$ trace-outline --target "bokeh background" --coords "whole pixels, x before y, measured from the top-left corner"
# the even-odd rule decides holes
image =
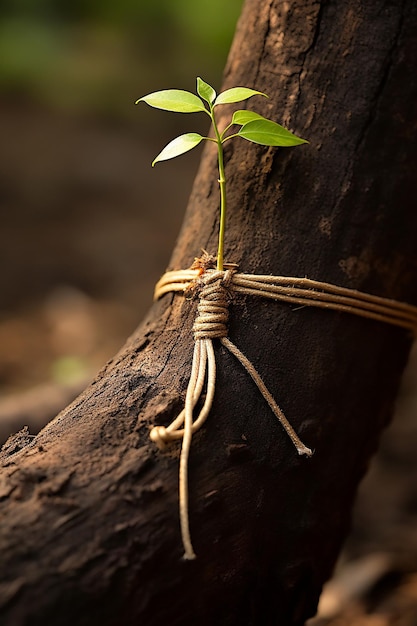
[[[215,86],[220,85],[222,72],[243,0],[88,0],[3,0],[0,9],[0,394],[19,391],[46,381],[63,383],[90,376],[115,351],[138,322],[151,301],[153,285],[165,267],[175,240],[199,159],[198,151],[153,169],[150,163],[163,146],[180,132],[207,130],[205,115],[184,116],[149,109],[145,104],[134,106],[135,99],[154,90],[175,87],[194,91],[197,74]]]
[[[133,331],[151,302],[154,283],[165,268],[177,234],[198,163],[196,152],[152,169],[150,165],[155,155],[176,134],[193,130],[205,132],[205,116],[180,116],[133,105],[137,98],[152,91],[172,87],[194,90],[197,74],[217,87],[243,0],[2,0],[0,7],[0,440],[27,423],[33,433],[79,392]],[[417,374],[417,351],[406,375],[394,424],[384,435],[380,450],[361,489],[351,533],[333,585],[325,594],[321,617],[313,623],[337,626],[417,626]]]

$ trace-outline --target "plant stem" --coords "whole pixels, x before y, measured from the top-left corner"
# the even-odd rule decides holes
[[[224,266],[224,244],[226,221],[227,202],[226,199],[226,180],[224,166],[224,160],[222,140],[215,119],[213,107],[210,107],[211,118],[218,148],[218,162],[219,178],[218,180],[220,188],[220,219],[218,243],[217,262],[217,269],[223,272]]]

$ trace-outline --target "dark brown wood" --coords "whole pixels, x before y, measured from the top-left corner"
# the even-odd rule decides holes
[[[354,492],[390,414],[412,338],[402,330],[352,316],[243,298],[236,299],[231,310],[230,337],[254,363],[295,429],[316,452],[311,459],[299,457],[246,374],[232,356],[217,345],[218,383],[214,405],[206,427],[195,437],[190,461],[191,525],[198,560],[182,562],[177,507],[178,452],[175,447],[162,455],[147,439],[150,425],[168,423],[182,407],[192,352],[191,326],[196,305],[170,294],[154,305],[141,327],[99,375],[93,384],[33,440],[24,434],[3,452],[0,480],[0,622],[6,626],[91,625],[300,625],[314,612],[321,586],[330,573],[348,525]],[[246,0],[226,70],[224,88],[241,83],[269,93],[271,99],[251,102],[259,112],[278,120],[311,141],[309,146],[284,151],[231,142],[227,146],[227,170],[230,181],[227,258],[240,264],[240,271],[306,276],[417,304],[416,119],[417,6],[413,0],[398,2]],[[206,147],[171,267],[188,267],[202,247],[215,252],[218,205],[214,150]]]

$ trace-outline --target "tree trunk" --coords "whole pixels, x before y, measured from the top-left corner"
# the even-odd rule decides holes
[[[322,584],[330,574],[347,528],[354,492],[391,412],[412,339],[406,331],[347,314],[292,306],[240,296],[232,303],[229,336],[252,361],[297,432],[315,452],[312,458],[299,457],[244,369],[219,345],[215,345],[219,376],[213,407],[206,426],[194,437],[190,461],[190,523],[198,559],[184,562],[178,524],[178,447],[161,452],[148,440],[151,425],[169,423],[182,407],[190,368],[195,303],[169,294],[154,304],[144,323],[86,391],[34,439],[22,434],[9,441],[3,452],[0,479],[0,622],[6,626],[133,625],[300,625],[314,612]],[[239,141],[227,143],[226,164],[230,185],[226,256],[244,272],[308,277],[417,304],[416,126],[417,5],[413,0],[398,2],[246,0],[225,73],[224,88],[241,84],[267,92],[271,100],[251,101],[252,107],[310,140],[310,146],[278,151]],[[181,233],[171,261],[171,268],[187,268],[203,247],[215,253],[218,218],[218,196],[215,152],[210,144],[204,152]]]

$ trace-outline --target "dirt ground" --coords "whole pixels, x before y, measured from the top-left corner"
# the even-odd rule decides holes
[[[11,102],[0,105],[0,314],[0,439],[27,424],[33,433],[75,396],[105,361],[113,355],[140,320],[152,298],[153,285],[165,267],[177,233],[197,163],[189,156],[151,170],[150,161],[169,138],[143,138],[139,125],[128,121],[66,117],[52,112]],[[414,351],[398,403],[396,418],[384,437],[359,494],[350,535],[333,579],[325,589],[318,616],[310,622],[316,626],[417,626],[417,350]]]

